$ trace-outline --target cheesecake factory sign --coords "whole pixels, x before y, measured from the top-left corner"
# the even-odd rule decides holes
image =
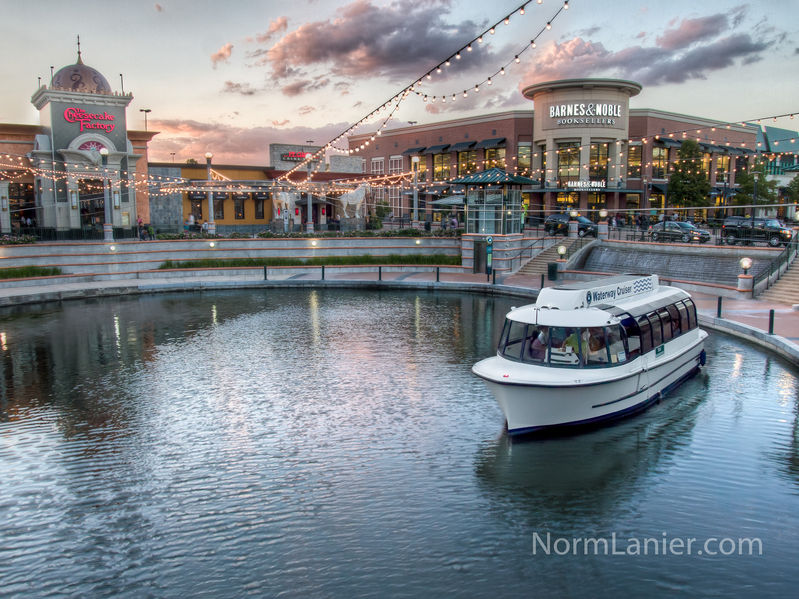
[[[551,104],[548,109],[549,123],[550,127],[592,126],[623,127],[622,118],[623,105],[619,103],[607,102],[576,102],[565,104]]]

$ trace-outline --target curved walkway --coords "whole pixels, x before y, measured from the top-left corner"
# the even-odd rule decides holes
[[[0,288],[0,307],[14,306],[52,301],[184,290],[272,287],[350,287],[354,286],[369,287],[423,288],[466,291],[518,296],[533,301],[540,287],[541,276],[510,275],[500,284],[494,284],[483,274],[455,274],[442,272],[437,283],[435,272],[401,272],[385,269],[379,281],[377,270],[360,272],[337,272],[333,269],[327,269],[325,280],[321,280],[321,268],[312,268],[299,275],[294,271],[270,267],[268,280],[264,280],[263,269],[253,269],[245,274],[200,273],[192,275],[183,272],[180,276],[156,275],[152,278],[124,278],[102,281],[54,282],[50,284],[40,280],[38,285],[12,286]],[[718,298],[707,294],[692,293],[698,309],[700,324],[707,328],[719,330],[745,339],[770,350],[794,363],[799,365],[799,313],[789,306],[758,300],[722,299],[722,317],[718,317]],[[768,334],[771,309],[774,311],[774,334]]]

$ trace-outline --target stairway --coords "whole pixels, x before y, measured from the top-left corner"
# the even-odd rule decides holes
[[[768,289],[757,296],[757,299],[778,303],[790,305],[799,304],[799,269],[794,262],[786,271],[779,280]]]
[[[548,248],[535,256],[524,265],[517,273],[523,275],[536,275],[547,274],[548,263],[555,262],[559,257],[557,251],[558,246],[562,245],[566,246],[567,250],[579,240],[579,238],[570,238],[566,237],[563,241]]]

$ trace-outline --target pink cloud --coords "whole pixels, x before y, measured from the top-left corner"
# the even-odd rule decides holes
[[[678,27],[666,30],[664,33],[656,38],[657,44],[661,47],[668,50],[676,50],[685,48],[696,42],[701,42],[722,32],[727,28],[727,18],[723,15],[717,14],[706,17],[693,19],[685,19],[681,21]]]
[[[285,16],[278,17],[278,19],[271,21],[269,26],[266,32],[256,35],[255,41],[259,43],[264,43],[270,40],[274,34],[278,33],[278,32],[287,30],[288,20]]]
[[[215,69],[219,62],[227,62],[231,55],[233,47],[232,43],[228,43],[223,46],[215,53],[211,55],[211,61]]]

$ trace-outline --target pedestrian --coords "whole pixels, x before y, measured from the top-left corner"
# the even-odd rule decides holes
[[[453,230],[457,229],[459,225],[458,226],[458,221],[456,216],[453,214],[452,218],[451,216],[450,226]]]

